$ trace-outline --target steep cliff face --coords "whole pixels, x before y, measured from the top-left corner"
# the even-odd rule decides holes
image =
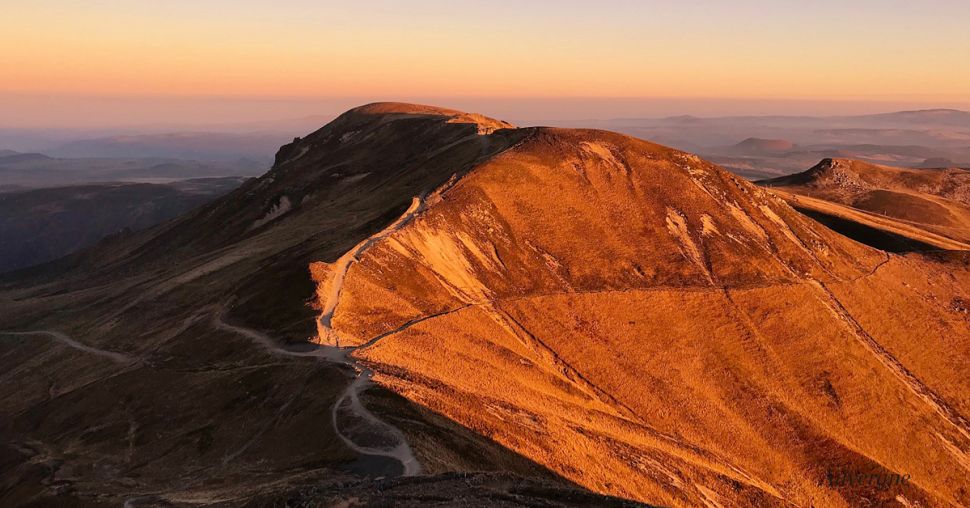
[[[661,504],[741,506],[755,504],[856,505],[864,499],[906,503],[967,502],[969,382],[959,374],[970,358],[966,314],[940,302],[967,301],[970,278],[965,257],[945,261],[889,255],[849,240],[794,211],[780,199],[693,156],[620,135],[597,131],[531,129],[521,142],[424,197],[413,216],[354,255],[346,265],[317,264],[321,301],[331,304],[323,341],[361,347],[354,353],[374,369],[377,382],[595,491]],[[893,489],[839,484],[827,476],[844,472],[910,475],[911,482]]]

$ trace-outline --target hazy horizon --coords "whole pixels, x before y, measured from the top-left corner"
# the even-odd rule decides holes
[[[97,128],[147,125],[204,126],[278,121],[307,116],[332,116],[356,105],[380,100],[432,103],[526,123],[559,122],[627,117],[754,115],[773,114],[810,115],[856,114],[932,108],[970,109],[970,68],[965,63],[970,47],[962,22],[970,18],[970,2],[936,0],[915,4],[896,0],[816,3],[694,0],[674,4],[656,1],[607,0],[594,8],[574,0],[551,4],[502,0],[489,4],[424,0],[402,5],[390,1],[346,2],[286,0],[275,3],[177,0],[160,4],[145,0],[97,2],[41,0],[7,6],[0,22],[0,65],[6,76],[0,83],[0,126],[10,128]]]
[[[775,507],[970,506],[970,20],[970,0],[529,0],[32,0],[5,3],[0,21],[0,450],[0,507],[315,506]]]
[[[178,96],[62,95],[13,94],[0,94],[0,108],[7,113],[0,119],[0,128],[9,129],[128,130],[149,131],[191,129],[222,131],[275,130],[301,120],[327,120],[351,108],[373,102],[405,102],[435,105],[484,114],[522,125],[557,124],[575,124],[580,127],[584,121],[635,118],[660,118],[685,115],[704,117],[743,116],[826,116],[859,115],[930,109],[970,110],[970,102],[886,101],[871,100],[839,101],[834,100],[643,97],[499,97],[439,96],[281,97],[247,96]]]

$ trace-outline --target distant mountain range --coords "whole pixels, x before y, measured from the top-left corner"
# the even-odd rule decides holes
[[[90,184],[0,193],[0,273],[46,262],[66,255],[93,244],[106,236],[140,230],[178,216],[234,189],[244,181],[240,176],[208,179],[195,179],[163,184]]]
[[[844,118],[862,121],[870,121],[892,123],[908,123],[921,126],[932,125],[938,126],[943,125],[962,127],[970,127],[970,112],[953,109],[926,109],[920,110],[904,111]]]
[[[687,115],[658,118],[621,118],[553,123],[570,127],[594,127],[617,131],[700,154],[747,178],[760,179],[802,171],[826,157],[854,158],[874,163],[914,167],[970,166],[970,113],[952,109],[933,109],[855,116],[787,116],[783,115],[706,117]]]
[[[292,140],[293,136],[279,133],[244,133],[177,132],[177,133],[125,135],[68,142],[45,152],[55,156],[75,158],[87,157],[106,158],[168,158],[213,161],[235,161],[241,159],[249,159],[268,162],[279,146]]]
[[[88,184],[98,182],[166,182],[193,178],[239,176],[256,176],[264,172],[269,162],[250,159],[240,159],[229,161],[142,157],[90,157],[74,158],[54,157],[39,153],[22,153],[6,150],[0,156],[0,191],[12,189]]]
[[[918,157],[947,159],[959,164],[970,163],[970,112],[948,109],[930,109],[855,116],[739,116],[709,117],[683,116],[660,118],[623,118],[567,122],[569,127],[596,127],[615,130],[714,157],[731,156],[722,149],[733,146],[749,138],[787,140],[792,143],[815,150],[836,150],[855,145],[879,146],[885,148],[871,162],[916,165]],[[309,116],[286,120],[234,125],[213,125],[204,130],[148,130],[140,128],[89,131],[58,129],[0,129],[0,148],[39,152],[58,157],[133,158],[157,157],[162,158],[227,161],[247,159],[268,163],[276,148],[325,121],[326,116]],[[804,169],[804,165],[796,168],[779,161],[747,161],[754,173],[776,174]],[[897,146],[920,147],[919,157],[897,153]]]

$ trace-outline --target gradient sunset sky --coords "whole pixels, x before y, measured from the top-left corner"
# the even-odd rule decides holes
[[[862,112],[907,107],[964,107],[970,103],[970,0],[719,1],[709,0],[653,1],[615,0],[598,1],[362,1],[278,0],[271,2],[215,0],[84,0],[5,2],[0,20],[0,109],[9,111],[0,125],[41,124],[57,120],[101,123],[167,121],[182,113],[189,122],[218,114],[221,103],[252,109],[251,119],[331,112],[304,110],[316,103],[323,109],[373,100],[444,99],[451,104],[480,101],[513,110],[527,106],[531,115],[554,114],[566,104],[575,104],[577,117],[595,117],[599,103],[608,117],[633,107],[635,114],[700,114],[784,112]],[[62,109],[59,118],[50,114],[54,104]]]

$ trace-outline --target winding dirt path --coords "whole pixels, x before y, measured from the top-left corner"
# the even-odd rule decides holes
[[[389,457],[401,462],[403,476],[413,476],[421,473],[421,466],[407,442],[406,437],[401,430],[379,419],[363,406],[358,395],[373,383],[371,379],[373,372],[365,367],[360,367],[355,381],[350,384],[334,406],[332,413],[332,423],[337,434],[347,446],[361,454]],[[339,415],[345,411],[357,418],[352,434],[378,436],[379,445],[360,444],[341,430]]]
[[[354,368],[357,374],[353,382],[349,384],[333,406],[331,412],[331,422],[336,434],[346,446],[363,455],[391,458],[401,463],[403,476],[412,476],[420,473],[420,465],[410,448],[401,430],[381,420],[367,409],[360,401],[359,394],[372,385],[371,377],[373,372],[360,364],[349,354],[360,347],[339,348],[334,346],[312,345],[307,349],[284,348],[270,337],[259,331],[225,322],[219,314],[213,320],[213,327],[249,338],[264,347],[270,354],[294,357],[313,357],[321,360]],[[355,440],[355,436],[363,436]]]
[[[413,198],[410,206],[396,221],[375,234],[363,240],[333,263],[332,267],[334,271],[329,292],[322,306],[318,329],[333,346],[315,344],[303,346],[299,349],[284,347],[264,333],[251,329],[226,323],[219,312],[212,321],[214,327],[247,337],[261,345],[272,354],[296,357],[313,357],[354,368],[357,374],[338,399],[331,410],[331,422],[338,437],[350,448],[363,455],[385,457],[400,462],[403,476],[412,476],[421,473],[421,467],[401,430],[381,420],[367,409],[360,401],[360,394],[373,384],[373,371],[358,362],[351,353],[357,350],[371,346],[392,332],[377,336],[356,347],[341,347],[338,335],[331,327],[332,318],[338,303],[346,275],[350,267],[369,248],[410,222],[423,208],[423,195]]]
[[[374,235],[363,240],[335,261],[332,265],[334,273],[329,292],[323,305],[319,321],[321,333],[329,333],[329,339],[339,347],[339,339],[333,331],[331,325],[334,312],[338,303],[346,275],[351,265],[358,260],[361,255],[374,244],[400,229],[414,218],[423,208],[423,195],[412,198],[409,208],[393,223]]]
[[[270,354],[294,357],[316,357],[330,362],[348,365],[352,365],[349,355],[349,350],[312,344],[298,348],[288,348],[280,346],[278,342],[262,332],[253,329],[227,323],[223,319],[222,314],[216,314],[213,320],[213,327],[244,336],[263,346]]]
[[[64,333],[52,330],[34,330],[32,331],[11,332],[9,331],[0,331],[0,335],[20,336],[37,335],[45,335],[71,348],[91,354],[103,357],[120,364],[128,364],[133,363],[135,359],[124,354],[112,351],[98,349],[79,342]]]

